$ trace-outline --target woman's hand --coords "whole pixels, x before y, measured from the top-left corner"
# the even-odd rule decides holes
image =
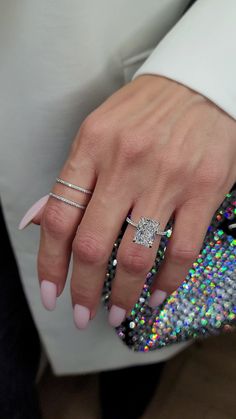
[[[159,304],[181,284],[200,251],[203,240],[214,213],[236,180],[236,122],[201,95],[173,81],[158,76],[144,75],[137,78],[116,92],[86,118],[80,128],[64,166],[61,171],[60,178],[80,186],[93,190],[93,194],[89,196],[57,183],[53,188],[53,192],[75,201],[88,205],[85,211],[70,206],[51,197],[37,216],[32,221],[41,223],[41,236],[38,260],[38,271],[44,305],[48,308],[54,308],[56,299],[62,292],[65,284],[70,258],[73,252],[73,268],[71,282],[71,290],[75,322],[80,329],[86,327],[89,319],[94,318],[99,303],[109,257],[114,243],[127,214],[131,211],[131,218],[137,223],[142,216],[158,220],[162,231],[173,214],[174,226],[164,261],[155,280],[150,304],[154,306]],[[128,225],[118,251],[116,275],[113,284],[109,320],[111,325],[118,326],[139,298],[147,274],[154,262],[160,239],[156,237],[152,249],[133,242],[135,228]]]

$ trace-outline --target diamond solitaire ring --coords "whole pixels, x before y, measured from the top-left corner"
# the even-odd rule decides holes
[[[137,224],[133,221],[128,217],[127,216],[126,220],[128,223],[137,229],[134,237],[133,242],[142,245],[146,247],[151,248],[155,239],[157,235],[165,236],[165,235],[169,237],[171,234],[171,229],[164,231],[160,231],[159,229],[160,223],[157,221],[149,218],[143,217],[142,216]]]

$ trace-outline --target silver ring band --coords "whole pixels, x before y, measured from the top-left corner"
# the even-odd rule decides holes
[[[138,228],[138,223],[136,223],[133,221],[128,217],[126,217],[126,221],[132,226],[136,228]]]
[[[165,231],[160,231],[158,228],[155,234],[157,235],[166,236],[164,235],[169,235],[171,231],[171,229],[169,229]],[[132,218],[126,217],[126,221],[131,225],[136,228],[138,228],[139,223],[135,223],[135,222],[130,219]],[[158,222],[157,222],[158,224],[160,223]]]
[[[60,178],[56,178],[56,183],[60,183],[61,184],[77,191],[79,191],[86,194],[90,194],[91,196],[92,192],[92,191],[88,189],[75,185]]]
[[[51,192],[50,191],[49,195],[54,198],[65,203],[74,207],[79,208],[84,210],[86,207],[86,205],[83,205],[74,201],[68,199],[60,195],[55,194]]]

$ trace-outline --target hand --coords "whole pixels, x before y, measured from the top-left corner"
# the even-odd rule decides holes
[[[53,192],[78,202],[88,204],[85,211],[70,206],[53,198],[44,197],[39,206],[24,218],[22,226],[31,220],[36,223],[41,223],[41,237],[38,258],[38,270],[43,302],[48,309],[54,308],[56,299],[62,292],[65,284],[71,253],[73,253],[73,268],[71,282],[71,290],[75,322],[79,328],[85,328],[89,320],[95,316],[103,285],[109,256],[124,220],[131,210],[131,219],[136,222],[143,216],[159,220],[162,231],[173,214],[175,222],[164,261],[156,277],[150,302],[152,306],[159,304],[181,284],[199,253],[208,227],[215,212],[236,180],[236,122],[203,96],[175,82],[158,76],[144,75],[137,78],[116,92],[88,116],[81,126],[71,148],[70,153],[59,176],[70,182],[93,190],[91,197],[57,183],[53,188]],[[128,225],[118,251],[116,275],[113,283],[109,319],[111,325],[118,326],[139,298],[147,274],[154,262],[160,239],[156,238],[151,249],[132,242],[136,228]]]

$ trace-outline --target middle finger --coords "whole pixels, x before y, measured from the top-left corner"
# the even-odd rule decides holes
[[[132,202],[124,188],[119,188],[107,185],[107,179],[105,175],[103,179],[100,175],[91,199],[87,207],[73,242],[72,248],[73,252],[73,264],[71,284],[72,302],[74,309],[74,320],[77,327],[83,330],[87,325],[89,320],[95,316],[96,310],[99,303],[107,267],[108,260],[114,244],[126,216],[132,204]]]

